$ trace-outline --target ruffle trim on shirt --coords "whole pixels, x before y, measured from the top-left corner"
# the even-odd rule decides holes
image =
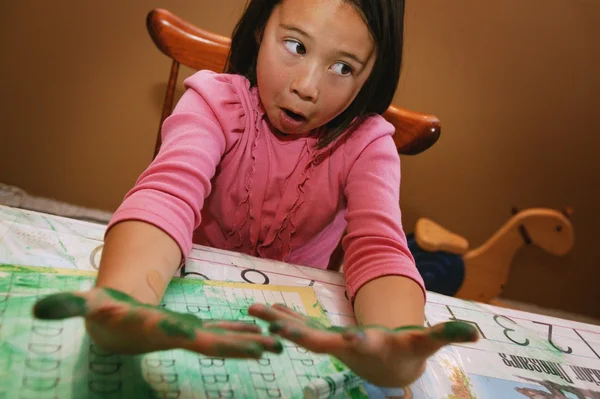
[[[309,160],[304,168],[300,182],[296,186],[297,197],[291,207],[287,210],[285,218],[281,222],[271,241],[266,242],[257,249],[258,254],[263,257],[276,258],[279,260],[285,260],[292,250],[291,245],[292,238],[297,229],[296,218],[299,210],[305,202],[306,198],[305,186],[312,176],[315,167],[321,163],[325,156],[325,152],[331,151],[331,148],[319,149],[315,149],[316,138],[314,143],[309,143],[305,148],[309,155]],[[272,248],[277,252],[268,250]]]
[[[249,221],[254,220],[255,216],[253,212],[250,199],[252,191],[252,184],[256,169],[256,152],[261,136],[260,124],[264,115],[264,110],[258,96],[257,88],[250,88],[250,95],[253,103],[252,108],[254,111],[254,122],[255,136],[251,148],[251,156],[252,162],[246,177],[245,194],[242,200],[238,203],[232,229],[228,234],[228,247],[234,249],[240,249],[244,245],[242,233],[242,229]],[[251,232],[248,236],[248,248],[250,251],[254,248],[256,244],[252,239]],[[238,224],[241,212],[245,212],[244,219]]]
[[[303,172],[301,181],[298,184],[296,190],[297,196],[295,201],[291,208],[287,211],[286,216],[279,227],[275,236],[280,252],[281,260],[285,259],[291,251],[291,240],[293,235],[296,231],[297,227],[295,219],[299,208],[304,204],[306,196],[304,187],[307,181],[309,181],[315,166],[320,158],[317,151],[313,150],[310,146],[306,146],[310,155],[310,159]],[[282,235],[287,235],[286,240],[282,239]]]
[[[252,161],[250,169],[246,177],[245,194],[244,198],[237,204],[234,220],[234,224],[231,231],[228,234],[228,247],[234,249],[240,249],[243,245],[242,228],[247,224],[249,220],[253,220],[254,217],[250,201],[253,179],[256,167],[256,149],[258,145],[258,138],[257,136],[251,148],[251,155]],[[240,215],[245,208],[245,215],[243,220],[238,225],[238,222]],[[250,236],[249,248],[251,249],[254,245],[252,242],[251,234]]]
[[[309,160],[302,173],[302,177],[296,188],[297,197],[285,217],[280,223],[272,239],[262,244],[257,247],[256,237],[250,231],[248,235],[247,249],[251,253],[254,247],[261,257],[283,260],[291,253],[291,240],[297,228],[296,217],[298,211],[304,203],[306,198],[305,185],[311,178],[314,168],[323,161],[327,153],[333,149],[331,145],[323,149],[315,148],[317,138],[312,138],[305,148],[309,155]],[[254,114],[255,137],[251,149],[251,166],[246,176],[245,195],[238,205],[234,225],[228,235],[228,246],[234,250],[243,248],[245,243],[242,232],[244,226],[255,218],[251,202],[254,176],[256,172],[256,153],[260,140],[265,140],[262,124],[266,114],[261,102],[257,88],[249,88]],[[243,211],[245,214],[242,221],[238,222]],[[276,251],[269,251],[269,249],[276,249]]]

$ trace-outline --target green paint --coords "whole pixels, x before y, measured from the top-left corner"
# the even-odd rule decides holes
[[[306,322],[305,320],[305,325],[311,328],[323,330],[327,330],[329,328],[324,325],[318,320],[313,318],[307,317]]]
[[[132,305],[137,306],[142,305],[142,304],[129,295],[123,292],[114,289],[108,288],[102,288],[102,291],[106,293],[111,298],[121,302],[125,302]]]
[[[303,338],[305,334],[298,328],[292,327],[291,328],[287,328],[287,334],[288,336],[292,341]]]
[[[129,295],[120,291],[107,288],[102,289],[107,295],[113,299],[127,304],[131,306],[134,314],[136,308],[141,308],[152,309],[164,315],[164,318],[157,323],[157,327],[166,335],[170,337],[179,337],[193,340],[196,336],[196,332],[197,328],[201,328],[203,324],[202,320],[192,314],[175,312],[171,310],[152,305],[144,304],[139,302]],[[220,329],[211,329],[211,332],[220,333]]]
[[[83,316],[87,313],[86,300],[82,297],[74,295],[70,293],[60,293],[58,294],[51,295],[38,301],[33,308],[33,313],[36,318],[48,320],[58,320],[72,317]]]
[[[471,342],[475,340],[478,335],[477,330],[475,327],[468,323],[457,321],[452,321],[450,322],[445,322],[440,330],[432,330],[431,336],[435,339],[448,341],[453,342]]]
[[[184,322],[198,328],[202,327],[204,322],[200,319],[192,314],[186,313],[182,313],[174,312],[170,310],[166,309],[161,309],[161,311],[182,322]]]
[[[191,340],[195,339],[196,335],[196,330],[193,326],[185,325],[188,323],[182,323],[182,322],[165,319],[158,322],[157,327],[166,335],[170,337],[178,337],[185,338]]]
[[[56,235],[56,236],[63,251],[65,255],[67,255],[71,260],[75,259],[70,255],[69,255],[67,250],[59,235],[54,226],[50,222],[47,218],[43,217],[41,218],[46,222]]]
[[[277,321],[272,323],[271,323],[269,327],[269,332],[276,334],[281,333],[284,328],[284,324],[283,326],[282,322]]]
[[[40,332],[50,334],[43,337],[44,345],[63,346],[58,352],[36,355],[36,362],[51,365],[60,360],[58,369],[45,374],[51,382],[60,377],[55,388],[47,394],[67,399],[75,397],[100,397],[90,391],[90,384],[98,385],[98,375],[90,371],[92,363],[96,361],[95,370],[104,363],[106,371],[119,364],[119,372],[100,376],[102,387],[120,389],[108,396],[134,397],[141,392],[148,396],[164,397],[178,389],[183,397],[191,397],[206,390],[233,389],[242,397],[252,397],[256,393],[251,372],[257,360],[227,360],[219,366],[229,377],[228,381],[205,381],[199,378],[203,360],[207,365],[221,360],[204,356],[182,349],[154,352],[146,355],[122,356],[101,351],[87,340],[83,318],[71,318],[58,323],[33,321],[31,311],[40,295],[46,296],[61,291],[80,290],[93,285],[95,275],[73,272],[62,275],[51,269],[11,266],[0,267],[0,309],[5,311],[0,314],[0,381],[7,382],[0,387],[0,396],[17,397],[22,393],[24,377],[28,376],[26,363],[31,356],[29,345],[33,337],[40,340]],[[202,327],[203,320],[193,315],[199,315],[206,320],[234,320],[241,315],[237,309],[252,304],[255,300],[243,298],[241,289],[233,303],[222,294],[224,287],[208,284],[201,280],[172,279],[164,299],[168,309],[139,303],[126,294],[116,291],[106,291],[105,300],[113,300],[130,305],[128,310],[134,313],[136,309],[150,307],[165,315],[160,320],[164,333],[185,335]],[[268,357],[283,397],[294,399],[302,399],[303,381],[298,376],[316,372],[320,375],[328,375],[345,368],[341,362],[327,355],[313,354],[298,354],[284,350],[283,340],[273,340],[236,349],[238,354],[244,351],[249,358],[257,358],[266,350],[282,354]],[[292,368],[288,367],[293,356],[314,359],[314,365],[298,363]],[[329,323],[323,313],[312,322],[314,328],[328,328]],[[186,304],[191,308],[209,306],[209,310],[186,315]],[[346,392],[345,398],[367,398],[365,393]],[[270,323],[259,321],[258,325],[266,331]],[[219,351],[226,356],[228,348],[226,344]],[[211,332],[224,333],[224,329],[210,328]],[[37,332],[32,331],[32,321],[38,328]],[[10,290],[14,294],[17,287],[18,294],[9,296]]]
[[[20,276],[17,277],[13,277],[12,285],[15,287],[24,288],[22,287],[34,289],[40,288],[39,277],[40,276],[29,274]]]
[[[398,332],[404,331],[419,330],[424,330],[425,328],[425,327],[417,325],[406,325],[408,326],[397,327],[393,329],[393,331]]]
[[[55,274],[56,270],[51,268],[45,267],[36,267],[20,265],[8,264],[0,264],[0,271],[10,273],[14,272],[21,273],[32,273],[37,275],[41,272],[45,274]]]
[[[215,349],[218,357],[225,357],[235,355],[244,355],[250,357],[260,357],[263,353],[265,349],[263,346],[255,342],[248,343],[228,344],[216,344]]]
[[[279,354],[283,353],[284,349],[282,342],[278,339],[276,339],[273,344],[271,348],[271,351],[274,353]]]

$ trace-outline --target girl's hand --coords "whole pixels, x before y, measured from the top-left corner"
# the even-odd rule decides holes
[[[282,353],[283,347],[281,343],[276,337],[262,335],[260,327],[251,323],[217,320],[201,320],[193,315],[174,312],[157,306],[143,304],[122,292],[106,288],[95,288],[87,292],[61,293],[51,295],[38,301],[34,306],[33,313],[36,318],[49,320],[62,319],[81,316],[85,318],[87,331],[94,342],[106,350],[117,353],[136,354],[179,348],[185,349],[210,356],[237,358],[260,358],[264,352]]]
[[[406,387],[420,377],[425,370],[427,358],[447,344],[463,342],[475,342],[478,338],[477,330],[468,323],[458,322],[450,322],[442,323],[430,328],[415,326],[390,329],[378,326],[368,326],[341,328],[337,327],[328,328],[313,319],[299,314],[283,305],[266,306],[262,304],[254,304],[249,309],[249,314],[266,321],[270,322],[270,331],[283,337],[314,352],[330,354],[338,358],[358,375],[369,382],[382,387]]]

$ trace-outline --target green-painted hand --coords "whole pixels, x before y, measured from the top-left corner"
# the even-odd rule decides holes
[[[327,353],[338,358],[357,374],[371,383],[384,387],[405,387],[420,377],[425,369],[427,359],[441,348],[451,343],[474,342],[478,339],[477,330],[468,323],[458,322],[445,322],[429,328],[418,326],[390,329],[379,326],[368,326],[341,328],[337,327],[327,327],[282,305],[267,306],[260,304],[254,304],[249,309],[249,314],[271,323],[270,331],[316,353]]]
[[[239,358],[260,358],[264,352],[282,353],[283,347],[278,338],[262,334],[259,326],[250,323],[221,320],[202,320],[191,314],[178,313],[156,306],[143,304],[122,292],[106,288],[95,288],[90,291],[54,294],[40,300],[35,305],[33,311],[35,318],[53,320],[84,316],[88,333],[94,342],[106,350],[116,353],[137,354],[179,348],[185,349],[209,356]]]

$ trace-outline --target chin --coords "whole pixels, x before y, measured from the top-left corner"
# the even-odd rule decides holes
[[[302,131],[287,131],[280,128],[276,127],[277,131],[282,134],[292,136],[302,136],[309,135],[307,134],[311,131],[300,130]]]

